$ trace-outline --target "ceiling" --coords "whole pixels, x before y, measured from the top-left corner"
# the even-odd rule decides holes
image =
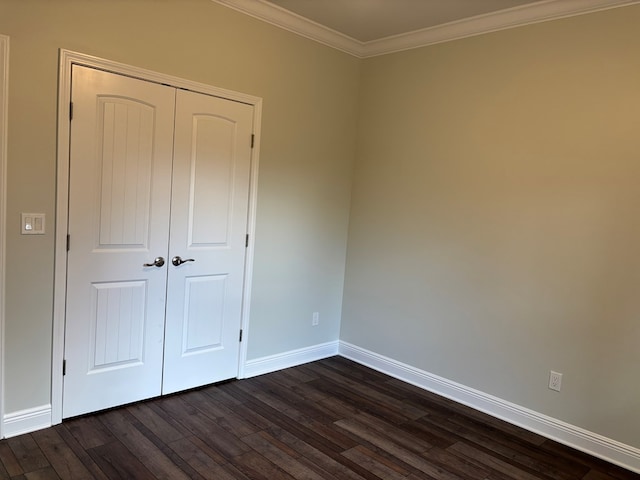
[[[638,3],[640,0],[212,0],[229,7],[319,42],[362,58],[394,52],[514,27]]]

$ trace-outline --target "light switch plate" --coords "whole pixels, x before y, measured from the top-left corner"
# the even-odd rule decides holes
[[[21,213],[21,233],[24,235],[41,235],[45,234],[45,213]]]

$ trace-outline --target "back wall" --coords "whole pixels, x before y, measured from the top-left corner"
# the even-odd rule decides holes
[[[639,159],[640,89],[640,7],[635,6],[523,27],[365,60],[362,73],[358,142],[341,335],[343,341],[635,447],[640,447],[640,346],[640,163]],[[550,369],[564,374],[561,393],[547,389]]]

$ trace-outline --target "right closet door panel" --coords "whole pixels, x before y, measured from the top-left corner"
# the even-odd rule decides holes
[[[244,276],[251,154],[253,107],[242,103],[182,90],[177,90],[169,251],[171,255],[168,278],[163,385],[162,390],[165,394],[223,380],[237,376]]]

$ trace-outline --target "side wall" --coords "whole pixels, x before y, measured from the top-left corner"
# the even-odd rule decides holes
[[[640,170],[638,134],[640,130],[640,40],[640,7],[634,6],[504,31],[365,60],[363,66],[359,115],[358,150],[352,204],[341,338],[345,342],[629,445],[640,448],[640,384],[637,371],[640,364]],[[549,370],[564,373],[561,393],[547,389]]]
[[[56,113],[59,47],[261,97],[264,99],[254,267],[248,357],[253,359],[338,340],[341,307],[352,167],[355,150],[357,93],[360,61],[349,56],[238,13],[207,0],[98,2],[31,0],[25,2],[10,0],[0,2],[0,31],[12,38],[8,161],[5,404],[7,415],[50,404],[56,150]],[[20,236],[20,212],[45,212],[48,230],[45,236]],[[320,326],[311,327],[312,312],[320,312]]]

